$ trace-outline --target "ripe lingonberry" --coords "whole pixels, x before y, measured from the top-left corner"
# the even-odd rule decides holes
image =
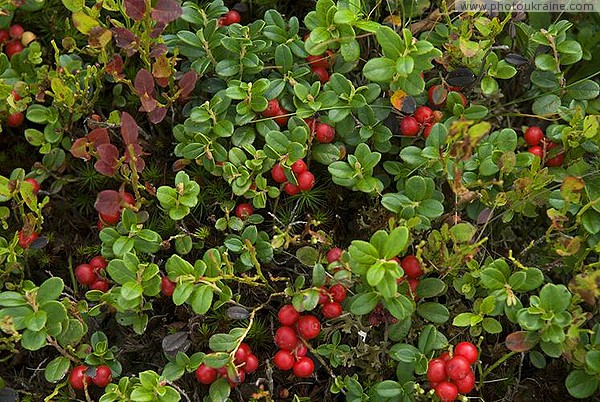
[[[291,350],[295,348],[298,342],[298,338],[296,332],[292,327],[286,326],[282,326],[276,331],[275,336],[275,344],[281,349],[287,350]]]
[[[294,366],[295,359],[291,352],[287,350],[278,350],[273,359],[273,364],[281,370],[287,371],[293,368]]]
[[[285,326],[293,326],[298,320],[301,314],[290,304],[282,306],[278,313],[278,319],[281,324]]]
[[[419,124],[417,120],[413,117],[411,116],[406,116],[401,120],[400,125],[400,130],[402,135],[409,136],[415,136],[418,134],[419,130]]]
[[[299,318],[297,323],[298,333],[305,339],[311,339],[315,338],[319,335],[321,326],[319,321],[316,316],[310,315],[304,315]]]

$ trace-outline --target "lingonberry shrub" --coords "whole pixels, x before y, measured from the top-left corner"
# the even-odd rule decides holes
[[[24,391],[31,400],[143,400],[312,399],[387,400],[490,398],[524,391],[536,395],[547,382],[560,394],[590,400],[598,393],[598,250],[600,227],[598,180],[598,79],[592,72],[597,48],[593,39],[597,24],[591,13],[557,15],[553,20],[517,15],[478,14],[464,18],[432,18],[447,12],[439,3],[398,7],[397,2],[361,1],[273,2],[257,8],[252,2],[182,2],[175,0],[104,2],[93,5],[64,0],[61,5],[50,2],[4,2],[0,24],[0,151],[0,316],[6,384],[31,384],[25,365],[42,369],[44,379]],[[525,372],[535,381],[506,382]]]

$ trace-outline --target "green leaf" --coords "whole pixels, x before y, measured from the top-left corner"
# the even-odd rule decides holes
[[[64,288],[64,283],[62,279],[58,277],[54,277],[47,280],[39,287],[36,298],[37,303],[41,304],[47,301],[55,300],[59,297],[62,292]]]
[[[33,331],[26,329],[22,332],[21,345],[26,349],[31,351],[35,351],[40,349],[46,345],[46,340],[47,334],[45,330],[37,331]]]
[[[417,290],[417,295],[421,298],[425,298],[438,296],[444,293],[446,289],[446,283],[440,279],[436,278],[425,278],[420,281]]]
[[[378,258],[378,253],[374,246],[367,242],[360,240],[353,240],[348,250],[352,259],[361,264],[372,265]]]
[[[202,315],[206,313],[210,308],[212,303],[213,297],[213,290],[210,286],[206,285],[202,285],[197,287],[190,299],[190,303],[193,311],[197,314]]]
[[[61,380],[66,375],[69,370],[70,366],[70,360],[63,356],[59,356],[52,360],[46,367],[44,371],[44,376],[46,380],[51,383],[55,383]]]
[[[497,320],[493,318],[489,317],[487,317],[483,319],[482,324],[484,331],[485,331],[492,334],[497,334],[502,332],[502,327],[501,323]]]
[[[583,80],[568,86],[566,92],[566,96],[579,100],[589,100],[597,98],[600,94],[600,85],[594,81],[590,80]]]
[[[546,94],[536,98],[532,106],[532,110],[534,114],[541,116],[552,115],[557,113],[558,109],[561,105],[561,99],[557,95],[551,94]]]
[[[407,247],[409,234],[407,227],[398,227],[391,231],[388,236],[383,246],[383,259],[390,259],[400,254]]]
[[[378,395],[385,398],[396,398],[404,394],[404,390],[402,386],[398,382],[390,380],[385,380],[376,385],[375,389]]]
[[[399,343],[392,346],[390,350],[390,357],[395,360],[407,363],[411,363],[416,361],[417,357],[421,355],[420,350],[413,346],[409,344],[403,344]]]
[[[550,312],[551,311],[557,314],[567,310],[571,302],[571,298],[572,296],[568,289],[563,285],[557,285],[549,283],[544,286],[540,292],[539,296],[540,300],[540,307],[546,311]]]
[[[379,296],[373,292],[368,292],[360,295],[351,302],[350,309],[350,313],[357,315],[364,315],[369,313],[375,308],[379,301]]]
[[[480,277],[481,284],[488,289],[493,290],[499,289],[503,288],[506,283],[508,283],[508,280],[501,271],[495,268],[488,267],[482,270]]]
[[[366,276],[367,281],[372,287],[376,286],[380,283],[384,276],[386,271],[384,267],[379,263],[377,263],[368,269]]]
[[[382,49],[382,52],[386,58],[394,60],[398,59],[404,52],[405,49],[403,43],[402,38],[392,29],[390,27],[381,25],[378,28],[376,32],[376,38]]]
[[[596,373],[600,374],[600,351],[598,350],[591,350],[586,353],[586,364],[589,369]]]
[[[141,284],[133,281],[129,281],[124,284],[121,289],[121,296],[124,299],[129,301],[134,300],[142,296],[143,288]]]
[[[77,12],[82,10],[84,5],[84,0],[62,0],[63,5],[70,11],[73,12]]]
[[[573,370],[566,378],[565,384],[570,395],[577,398],[582,399],[591,397],[595,393],[598,388],[599,384],[598,376],[589,374],[582,370]]]
[[[363,73],[367,79],[376,82],[390,82],[393,78],[396,71],[396,65],[395,61],[387,58],[375,58],[368,61],[365,65],[363,69]]]
[[[231,352],[235,347],[237,342],[237,338],[230,334],[219,333],[210,337],[209,341],[209,345],[210,349],[216,352]]]
[[[25,318],[25,324],[28,330],[36,332],[43,329],[47,321],[47,313],[43,310],[39,310],[32,313]]]
[[[438,303],[432,302],[427,302],[421,303],[417,306],[417,313],[423,318],[431,322],[439,324],[445,323],[449,318],[449,313],[448,309],[444,306]]]

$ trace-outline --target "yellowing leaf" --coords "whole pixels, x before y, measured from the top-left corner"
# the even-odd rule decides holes
[[[390,99],[392,106],[396,109],[401,111],[403,106],[404,101],[407,95],[403,90],[397,90],[397,91],[393,93]]]
[[[77,30],[82,33],[86,35],[95,27],[99,26],[101,24],[97,20],[93,18],[82,12],[74,12],[73,15],[73,23]]]

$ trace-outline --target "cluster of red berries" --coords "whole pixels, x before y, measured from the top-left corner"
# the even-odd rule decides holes
[[[18,245],[24,249],[28,249],[39,236],[38,233],[34,232],[27,234],[21,229],[18,233]],[[36,179],[31,178],[27,178],[23,180],[33,186],[33,192],[36,196],[40,188],[39,184]]]
[[[333,67],[334,61],[334,54],[331,50],[327,50],[324,54],[318,55],[309,55],[306,59],[311,68],[312,72],[319,80],[323,84],[329,81],[330,77],[329,70]]]
[[[120,192],[120,208],[118,213],[114,215],[111,215],[99,213],[99,220],[97,224],[98,229],[102,229],[106,225],[113,226],[117,224],[120,220],[122,211],[126,205],[135,205],[135,200],[134,196],[130,193],[126,192]]]
[[[235,23],[240,23],[241,21],[241,15],[235,10],[229,10],[226,14],[219,18],[218,22],[219,26],[227,26],[231,25]]]
[[[268,118],[274,118],[275,122],[281,127],[286,126],[289,119],[288,113],[290,113],[282,107],[279,102],[278,99],[274,98],[269,101],[266,109],[262,112],[262,116]]]
[[[287,371],[292,369],[295,376],[302,378],[311,376],[315,368],[314,362],[311,358],[306,356],[307,352],[307,347],[299,337],[305,340],[315,339],[319,334],[321,327],[320,322],[317,317],[309,314],[302,315],[291,305],[285,305],[278,311],[278,319],[282,326],[278,328],[275,334],[275,343],[279,348],[273,359],[275,366],[282,370]]]
[[[109,282],[101,276],[101,275],[107,266],[107,262],[103,256],[95,256],[87,263],[79,264],[74,270],[75,277],[80,284],[84,286],[88,286],[90,290],[99,290],[103,292],[107,292],[109,288]]]
[[[397,283],[401,283],[405,280],[407,280],[413,296],[416,300],[416,291],[420,282],[420,278],[423,274],[422,269],[418,260],[414,255],[407,255],[401,260],[396,257],[392,259],[399,264],[402,268],[405,275],[402,277],[397,279]]]
[[[314,118],[303,119],[310,129],[311,137],[315,138],[320,143],[330,143],[334,140],[336,133],[335,128],[329,124],[323,123]]]
[[[24,30],[23,26],[16,24],[14,24],[7,29],[0,30],[0,45],[4,45],[4,53],[10,58],[14,55],[20,53],[32,42],[36,39],[36,35],[32,32]]]
[[[529,126],[524,134],[524,140],[529,145],[528,152],[541,158],[547,167],[555,167],[562,166],[564,159],[564,151],[551,158],[548,158],[548,154],[550,150],[558,146],[559,145],[551,141],[545,136],[543,131],[538,126]]]
[[[292,164],[291,169],[298,184],[297,185],[289,182],[286,176],[284,168],[280,163],[276,163],[273,167],[271,171],[272,178],[278,183],[284,183],[284,191],[289,195],[295,195],[302,191],[308,191],[313,188],[315,181],[315,176],[309,171],[305,162],[301,159]]]
[[[457,398],[459,393],[464,395],[470,393],[474,387],[475,383],[475,377],[471,366],[477,362],[478,358],[478,351],[475,345],[469,342],[461,342],[454,347],[454,353],[452,357],[447,351],[439,357],[431,360],[428,365],[427,376],[431,387],[442,402],[448,402],[453,401]]]
[[[412,115],[404,116],[400,123],[400,130],[402,135],[409,136],[416,136],[423,128],[423,135],[426,139],[429,135],[432,127],[432,125],[440,121],[442,117],[442,113],[438,111],[433,111],[429,106],[419,106]]]
[[[236,366],[236,370],[237,374],[232,377],[228,373],[227,367],[213,368],[208,366],[203,363],[197,368],[195,372],[196,378],[200,383],[208,385],[213,383],[219,376],[227,379],[228,382],[231,387],[235,387],[245,380],[245,375],[254,372],[259,367],[259,360],[253,353],[249,345],[245,343],[241,343],[236,352],[234,362]]]
[[[84,365],[80,365],[73,368],[69,377],[69,382],[72,388],[78,390],[82,390],[91,383],[102,388],[106,387],[112,381],[112,373],[110,367],[106,365],[101,365],[92,370],[94,372],[89,374],[90,369]]]

